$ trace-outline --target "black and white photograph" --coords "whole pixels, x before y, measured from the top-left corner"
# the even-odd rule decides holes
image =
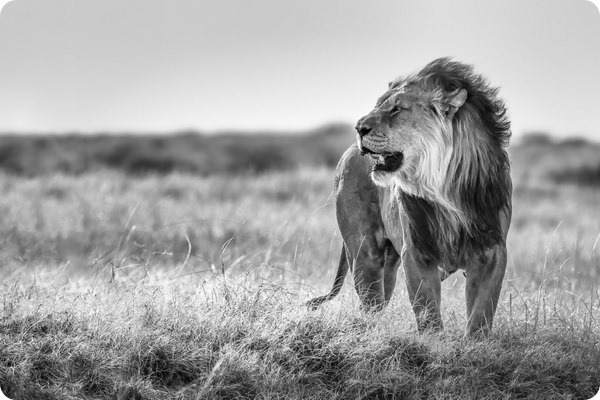
[[[395,400],[600,399],[600,15],[598,0],[468,0],[446,1],[390,0],[124,0],[11,0],[0,5],[0,400],[198,400],[202,399]]]

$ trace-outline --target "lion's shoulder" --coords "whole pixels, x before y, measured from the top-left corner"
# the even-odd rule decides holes
[[[351,191],[358,190],[365,192],[371,192],[377,188],[370,178],[370,174],[372,167],[372,162],[366,157],[362,156],[356,144],[353,144],[345,151],[337,165],[334,182],[336,192],[345,189],[340,195],[347,196]]]

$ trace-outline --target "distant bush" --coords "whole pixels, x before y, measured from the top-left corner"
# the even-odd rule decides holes
[[[243,144],[236,143],[226,147],[227,153],[231,155],[230,162],[227,169],[234,172],[251,172],[258,173],[270,170],[287,170],[295,166],[294,160],[289,156],[289,147],[279,145],[270,143],[260,143],[249,147]]]
[[[544,145],[553,144],[554,141],[551,135],[545,132],[529,132],[524,134],[523,135],[521,141],[521,145]]]
[[[121,170],[129,174],[164,174],[180,171],[205,175],[219,173],[259,173],[271,170],[287,170],[303,165],[335,165],[343,152],[353,140],[351,128],[345,125],[331,125],[301,134],[278,133],[250,134],[232,133],[209,136],[194,132],[159,135],[23,135],[0,135],[0,170],[12,174],[30,176],[42,175],[55,172],[78,174],[92,170],[103,169]]]
[[[572,137],[563,140],[558,143],[562,146],[573,147],[580,147],[590,145],[590,141],[584,138],[580,137]]]
[[[10,142],[8,143],[4,143],[0,145],[0,168],[9,173],[20,174],[24,172],[23,161],[22,163],[23,155],[23,149],[19,146],[14,143]]]
[[[597,165],[593,166],[586,165],[572,168],[560,171],[555,171],[550,173],[550,176],[553,181],[557,183],[571,183],[586,186],[591,186],[600,187],[600,161]]]

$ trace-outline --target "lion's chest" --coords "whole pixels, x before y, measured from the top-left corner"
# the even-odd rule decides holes
[[[391,241],[398,252],[401,252],[403,245],[403,238],[401,214],[398,202],[390,190],[386,188],[380,188],[379,198],[381,214],[385,229],[385,236]]]
[[[423,263],[437,266],[450,273],[454,272],[460,266],[465,266],[465,252],[460,250],[465,246],[463,233],[460,228],[450,224],[433,204],[421,199],[410,196],[400,196],[393,199],[393,193],[381,193],[381,203],[382,216],[387,234],[398,251],[409,250]]]

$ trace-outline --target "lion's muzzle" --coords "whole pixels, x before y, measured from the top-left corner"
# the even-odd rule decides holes
[[[355,128],[358,134],[357,141],[358,147],[360,151],[362,156],[372,153],[377,153],[363,144],[363,138],[371,132],[373,128],[373,121],[369,116],[365,116],[358,121]]]
[[[357,144],[362,156],[369,155],[371,156],[374,162],[373,171],[380,171],[391,172],[396,170],[401,167],[404,157],[403,152],[378,152],[368,147],[368,145],[363,142],[362,137],[359,137]]]
[[[358,135],[358,147],[362,156],[368,154],[374,159],[373,171],[380,171],[391,172],[396,170],[401,167],[404,158],[402,152],[395,152],[383,151],[376,149],[369,148],[369,142],[373,141],[373,139],[369,140],[370,137],[365,139],[365,137],[371,133],[374,127],[381,122],[381,117],[371,113],[360,119],[355,128]]]

